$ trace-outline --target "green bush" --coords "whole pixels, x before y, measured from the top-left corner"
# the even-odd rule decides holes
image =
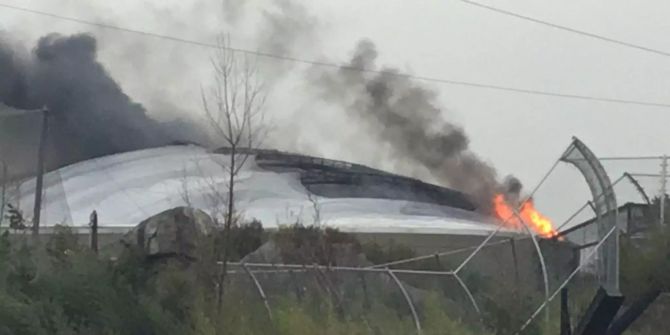
[[[321,229],[314,226],[304,226],[300,224],[295,224],[290,226],[280,227],[278,231],[273,235],[274,241],[278,246],[281,253],[282,260],[286,263],[299,264],[305,264],[336,265],[336,255],[338,250],[337,246],[349,246],[353,252],[357,253],[361,251],[361,247],[357,240],[352,235],[341,232],[335,229],[329,228]]]
[[[191,335],[288,334],[293,335],[338,334],[415,334],[414,322],[405,299],[385,274],[366,274],[367,288],[364,293],[357,274],[323,273],[328,279],[317,280],[314,273],[295,274],[305,290],[300,297],[292,287],[273,284],[277,277],[262,277],[272,312],[271,320],[254,285],[246,274],[228,276],[222,309],[217,309],[216,293],[217,265],[213,238],[202,242],[197,260],[167,259],[147,260],[140,250],[129,248],[114,262],[103,259],[77,244],[77,238],[64,226],[59,231],[41,246],[31,246],[27,243],[10,243],[7,236],[0,238],[0,334],[125,334],[135,335],[170,334]],[[472,309],[467,300],[458,298],[454,292],[462,292],[459,287],[443,278],[424,279],[400,276],[413,295],[425,334],[487,334],[516,327],[522,314],[513,308],[517,301],[485,303],[486,297],[495,287],[485,278],[479,278],[481,288],[476,293],[484,311],[488,330],[484,329],[479,319],[466,312]],[[383,246],[368,244],[362,246],[350,235],[329,229],[321,230],[309,227],[282,227],[274,238],[287,262],[309,264],[334,264],[338,248],[346,246],[355,252],[364,252],[371,261],[381,263],[414,256],[412,250],[398,244]],[[260,225],[251,224],[235,232],[234,249],[242,255],[259,246],[265,238]],[[404,267],[442,270],[451,266],[431,259]],[[464,273],[464,279],[469,280],[477,275]],[[323,283],[332,280],[332,288]],[[500,300],[491,296],[491,302]]]

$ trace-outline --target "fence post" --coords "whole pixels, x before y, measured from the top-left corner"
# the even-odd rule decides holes
[[[94,210],[90,215],[90,219],[89,226],[91,227],[90,246],[94,253],[98,254],[98,216],[96,211]]]
[[[440,256],[439,253],[435,253],[434,256],[436,264],[438,270],[442,270],[443,269],[442,264],[440,260]]]

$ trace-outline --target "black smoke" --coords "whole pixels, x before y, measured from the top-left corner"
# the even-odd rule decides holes
[[[50,168],[104,155],[162,145],[175,141],[192,141],[199,138],[197,127],[185,121],[163,123],[150,118],[143,106],[135,102],[125,94],[119,85],[96,58],[97,42],[92,36],[84,34],[66,36],[51,34],[40,39],[32,51],[27,51],[5,39],[0,39],[0,102],[19,109],[33,109],[45,106],[50,110],[48,164]],[[16,174],[23,175],[33,173],[37,141],[41,119],[36,115],[0,119],[0,159],[5,160]],[[175,136],[174,129],[180,129],[179,135]]]
[[[482,211],[487,211],[496,192],[505,192],[517,197],[522,185],[516,178],[509,177],[503,185],[498,180],[495,169],[470,150],[468,137],[463,128],[444,119],[443,109],[437,101],[437,93],[407,77],[395,75],[398,71],[392,68],[378,68],[376,64],[377,50],[372,42],[364,40],[358,44],[349,63],[342,69],[334,72],[314,69],[312,79],[322,98],[327,102],[340,105],[352,115],[352,121],[362,124],[371,140],[390,146],[393,159],[425,168],[442,184],[454,188],[472,196]],[[357,71],[356,69],[372,69],[380,72]]]

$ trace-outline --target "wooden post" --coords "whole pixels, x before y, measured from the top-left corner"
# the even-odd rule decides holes
[[[434,255],[435,263],[436,261],[437,270],[442,270],[443,268],[440,260],[440,256],[439,253],[435,253]]]
[[[98,254],[98,216],[96,211],[95,210],[91,213],[90,218],[89,226],[91,227],[91,231],[90,246],[94,253]]]
[[[42,111],[43,115],[42,119],[41,132],[39,144],[37,162],[35,198],[34,202],[33,223],[32,232],[33,236],[39,235],[39,230],[41,215],[43,184],[44,165],[48,130],[48,111],[46,107]]]

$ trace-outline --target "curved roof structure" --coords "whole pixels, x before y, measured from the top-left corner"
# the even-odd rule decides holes
[[[382,232],[435,233],[477,235],[485,234],[498,227],[492,219],[472,211],[474,207],[464,195],[455,191],[359,165],[267,150],[253,151],[253,159],[249,159],[238,175],[235,185],[236,207],[247,219],[256,218],[267,228],[275,228],[279,225],[300,222],[307,225],[314,223],[317,211],[320,219],[318,223],[350,232]],[[188,205],[202,209],[214,215],[221,215],[225,206],[227,154],[225,149],[212,152],[198,146],[183,145],[149,149],[112,155],[77,163],[46,174],[42,216],[43,225],[68,224],[74,226],[86,226],[92,211],[97,210],[100,227],[131,227],[148,217],[174,207]],[[13,201],[26,213],[32,213],[35,179],[24,182],[13,191]]]

